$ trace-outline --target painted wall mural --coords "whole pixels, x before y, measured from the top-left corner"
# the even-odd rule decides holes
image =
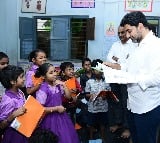
[[[125,10],[128,11],[136,11],[151,12],[152,10],[152,6],[153,0],[125,0]]]

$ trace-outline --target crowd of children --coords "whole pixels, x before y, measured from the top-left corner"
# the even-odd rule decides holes
[[[9,64],[9,60],[8,56],[4,53],[0,51],[0,80],[2,85],[0,85],[1,90],[0,97],[0,127],[1,139],[0,143],[21,143],[41,143],[39,142],[48,143],[108,143],[108,140],[106,138],[106,130],[108,122],[108,98],[105,96],[98,96],[101,91],[105,91],[110,90],[110,85],[106,83],[103,76],[103,72],[97,67],[98,63],[102,63],[101,59],[97,59],[92,61],[88,58],[84,58],[82,61],[82,67],[81,72],[75,73],[74,64],[70,62],[64,62],[60,64],[60,72],[58,73],[55,67],[50,63],[46,63],[47,60],[45,52],[39,49],[36,49],[29,54],[29,61],[31,65],[27,72],[25,74],[23,69],[20,67],[12,65],[7,65]],[[27,95],[31,95],[43,105],[45,110],[45,114],[30,138],[28,138],[21,134],[10,126],[11,123],[15,118],[24,114],[27,112],[23,106],[26,100]],[[70,80],[74,80],[75,84],[74,88],[67,86],[67,82]],[[25,96],[21,89],[25,84],[26,94]],[[75,124],[79,124],[79,129],[76,128]],[[95,131],[98,134],[95,138]]]

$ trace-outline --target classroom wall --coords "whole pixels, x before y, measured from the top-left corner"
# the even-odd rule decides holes
[[[51,16],[62,15],[88,15],[91,19],[91,17],[95,17],[96,18],[95,29],[95,40],[89,40],[88,43],[88,56],[92,59],[99,58],[103,60],[105,60],[106,56],[107,53],[114,41],[118,40],[117,35],[117,28],[121,19],[127,12],[126,10],[125,12],[125,6],[124,4],[125,0],[95,0],[95,8],[71,8],[71,0],[47,0],[46,10],[46,14],[26,13],[22,13],[21,10],[21,4],[22,0],[15,0],[17,1],[9,0],[1,0],[0,9],[0,15],[1,19],[0,26],[0,51],[4,51],[5,52],[9,55],[11,64],[16,64],[20,62],[25,62],[19,58],[20,52],[19,54],[20,49],[19,44],[19,17],[30,17],[44,15],[48,16],[53,15]],[[160,4],[160,0],[154,0],[153,3],[152,8],[152,12],[143,12],[148,16],[160,16],[160,9],[159,11]],[[113,33],[108,33],[106,32],[109,26],[112,26],[114,31]]]

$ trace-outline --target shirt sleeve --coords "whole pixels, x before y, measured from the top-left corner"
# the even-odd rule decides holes
[[[144,90],[145,90],[150,87],[157,86],[159,86],[160,84],[160,67],[151,73],[146,73],[140,74],[136,76],[136,79],[140,87]]]
[[[118,63],[116,61],[111,58],[116,55],[114,54],[115,50],[115,42],[110,49],[107,56],[107,61],[114,63]]]
[[[120,66],[122,71],[127,71],[127,62],[125,63],[121,63]]]
[[[0,104],[0,121],[4,120],[5,119],[15,110],[15,106],[16,106],[14,102],[14,100],[13,100],[9,97],[4,95]]]
[[[34,72],[32,71],[28,71],[26,74],[26,79],[25,84],[26,88],[33,87],[33,84],[32,77],[34,74]]]
[[[43,106],[46,102],[47,96],[46,92],[40,89],[40,91],[39,89],[36,93],[36,98]]]
[[[151,56],[145,61],[146,63],[144,66],[144,68],[142,68],[139,70],[139,74],[136,75],[136,78],[140,87],[144,90],[146,90],[148,88],[157,86],[158,88],[160,85],[160,66],[159,61],[160,63],[160,57],[159,55],[160,51],[159,46],[157,50],[155,47],[155,50],[151,51]]]

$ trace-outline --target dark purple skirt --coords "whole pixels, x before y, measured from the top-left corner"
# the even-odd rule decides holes
[[[6,129],[4,133],[4,135],[2,139],[2,143],[28,143],[28,138],[21,134],[17,131],[14,129],[10,127]]]
[[[80,143],[77,133],[71,120],[66,112],[62,113],[55,113],[46,115],[40,124],[40,127],[44,129],[48,129],[50,130],[58,136],[59,142],[57,143]]]

